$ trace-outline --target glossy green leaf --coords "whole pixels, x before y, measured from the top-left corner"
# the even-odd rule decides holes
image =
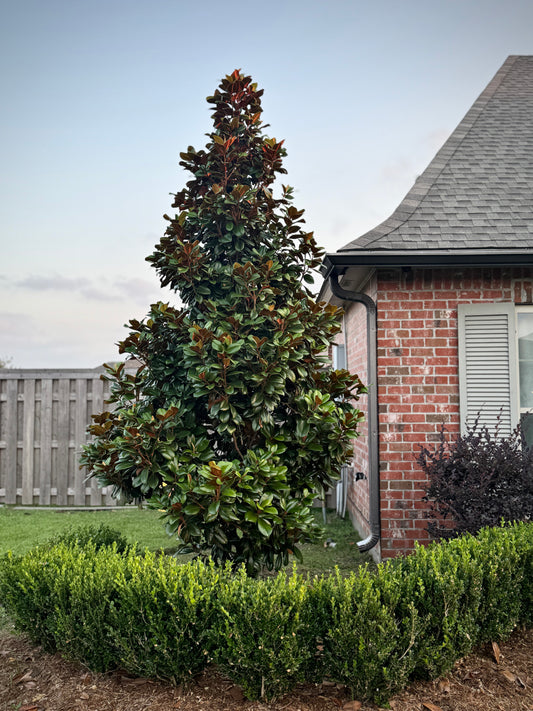
[[[220,500],[214,501],[209,505],[205,518],[206,522],[214,520],[218,515],[220,507]]]
[[[269,537],[272,532],[272,525],[267,521],[263,519],[259,518],[258,517],[257,522],[258,528],[262,535],[266,537]]]

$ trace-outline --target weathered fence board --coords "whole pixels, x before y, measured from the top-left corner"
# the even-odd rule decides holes
[[[5,495],[7,500],[15,500],[16,495],[17,447],[17,426],[18,394],[18,385],[16,381],[7,381],[7,401],[5,410],[6,416],[4,425],[5,431],[5,469],[11,472],[11,476],[5,479]]]
[[[92,383],[91,414],[96,414],[103,411],[104,404],[104,383],[100,380],[93,380]],[[100,495],[100,490],[98,487],[98,482],[94,478],[90,480],[90,501],[91,505],[97,505]]]
[[[0,369],[0,504],[55,506],[115,506],[116,502],[111,496],[110,488],[100,488],[94,479],[87,480],[87,472],[78,466],[82,447],[88,440],[86,432],[92,415],[102,411],[108,394],[108,383],[100,379],[103,368],[88,370],[26,370]]]
[[[76,402],[81,404],[75,408],[75,443],[82,443],[85,439],[85,432],[87,424],[87,383],[86,379],[76,378]],[[85,471],[78,466],[75,467],[74,484],[74,506],[82,506],[85,504]],[[80,452],[75,450],[74,454],[75,460],[79,456]]]
[[[59,505],[67,505],[68,495],[69,473],[69,447],[70,443],[69,430],[69,392],[70,380],[62,379],[58,381],[57,420],[57,429],[55,439],[57,440],[56,457],[57,461],[55,469],[56,479],[56,503]]]
[[[23,419],[22,463],[22,504],[31,505],[33,501],[34,458],[35,446],[35,380],[24,380]]]
[[[52,379],[41,380],[41,393],[40,414],[41,418],[40,427],[40,461],[39,484],[39,505],[50,505],[51,501],[51,474],[52,460],[51,456],[52,426]]]

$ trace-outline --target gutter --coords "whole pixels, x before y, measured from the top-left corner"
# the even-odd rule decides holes
[[[439,250],[349,250],[326,254],[321,270],[322,274],[327,276],[335,268],[347,268],[353,266],[382,267],[443,267],[447,266],[464,267],[476,267],[521,266],[533,264],[533,250],[529,249],[513,250],[462,250],[443,249]]]
[[[358,549],[362,552],[370,551],[379,541],[381,536],[380,510],[379,442],[378,431],[377,362],[377,305],[367,294],[345,290],[339,285],[337,272],[332,271],[329,276],[330,287],[333,294],[341,300],[364,304],[366,309],[367,319],[367,375],[370,385],[368,395],[369,479],[369,513],[370,535],[362,541],[357,543]]]

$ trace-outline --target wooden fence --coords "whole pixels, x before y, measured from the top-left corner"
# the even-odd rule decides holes
[[[78,463],[82,445],[87,442],[86,427],[92,422],[91,415],[103,411],[109,383],[100,379],[103,368],[88,370],[28,370],[0,369],[0,504],[55,506],[115,506],[116,502],[111,496],[111,488],[100,488],[94,479],[87,480],[87,473]]]

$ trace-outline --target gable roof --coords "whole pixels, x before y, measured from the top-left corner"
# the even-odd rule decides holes
[[[324,267],[329,271],[334,264],[416,264],[499,263],[512,261],[533,263],[533,56],[510,56],[391,216],[375,228],[341,248],[336,254],[326,256]]]

